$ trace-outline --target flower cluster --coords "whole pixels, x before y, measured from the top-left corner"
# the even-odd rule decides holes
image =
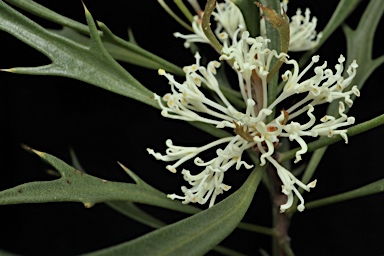
[[[317,17],[310,18],[310,11],[307,7],[303,17],[301,9],[296,10],[296,15],[291,17],[290,26],[290,38],[289,51],[305,51],[314,48],[318,43],[323,33],[316,34]],[[234,33],[240,28],[241,32],[246,31],[246,25],[242,14],[239,8],[230,0],[226,0],[223,2],[217,4],[216,11],[212,13],[217,26],[214,32],[221,42],[228,42],[228,40],[235,40],[238,33]],[[174,36],[178,38],[182,38],[186,40],[184,44],[185,48],[189,48],[191,43],[209,43],[209,41],[202,30],[201,23],[201,16],[203,12],[197,2],[198,1],[189,1],[192,5],[198,14],[194,16],[194,20],[192,23],[194,34],[184,35],[180,33],[174,33]],[[261,36],[266,37],[265,19],[263,17],[260,22],[260,32]],[[286,12],[288,7],[287,3],[288,1],[281,2],[282,9]]]
[[[302,15],[301,9],[296,10],[296,15],[291,17],[290,28],[290,38],[289,51],[306,51],[311,49],[315,47],[318,43],[322,36],[322,33],[317,34],[316,29],[317,22],[317,18],[313,17],[310,21],[310,10],[307,8],[305,11],[305,16]]]
[[[307,191],[316,186],[316,180],[305,185],[273,157],[280,140],[285,137],[301,146],[295,156],[295,163],[299,162],[308,149],[304,136],[312,137],[341,135],[347,144],[347,130],[342,128],[355,123],[354,118],[345,115],[345,104],[352,106],[352,93],[358,97],[360,93],[356,86],[349,86],[355,76],[357,65],[355,61],[346,69],[347,77],[343,77],[345,57],[340,56],[334,70],[327,68],[327,63],[318,66],[319,56],[313,56],[310,64],[301,72],[297,62],[284,53],[279,53],[268,48],[269,39],[262,36],[253,39],[241,24],[235,29],[231,24],[220,19],[226,11],[231,12],[234,20],[241,23],[241,19],[237,15],[233,5],[229,0],[219,6],[215,17],[218,23],[217,32],[225,35],[221,37],[224,46],[219,60],[228,60],[238,76],[238,85],[246,107],[242,110],[237,109],[225,96],[220,87],[216,75],[221,63],[217,61],[210,61],[206,67],[201,65],[199,52],[195,54],[196,64],[184,67],[185,81],[181,83],[175,80],[173,76],[160,68],[159,74],[169,81],[171,92],[161,97],[155,94],[154,96],[162,110],[161,113],[164,117],[188,121],[197,121],[215,126],[219,129],[234,129],[234,135],[219,139],[200,147],[175,146],[171,140],[166,141],[167,149],[164,156],[150,148],[146,150],[157,159],[170,163],[166,168],[175,174],[178,168],[188,160],[192,160],[197,167],[202,168],[202,172],[195,174],[183,168],[181,172],[191,187],[181,186],[183,195],[170,194],[169,198],[183,200],[183,203],[196,202],[204,205],[209,199],[209,207],[213,206],[218,195],[230,189],[229,185],[223,183],[225,172],[234,166],[238,170],[242,167],[249,169],[254,166],[242,160],[243,152],[249,149],[258,154],[261,167],[268,162],[273,165],[282,183],[282,193],[287,196],[287,202],[279,207],[282,213],[292,206],[294,196],[298,197],[300,202],[296,209],[304,211],[304,200],[298,189],[300,187]],[[268,102],[268,76],[270,72],[272,60],[278,60],[293,67],[281,75],[285,84],[279,96],[272,102]],[[339,113],[337,117],[327,115],[319,119],[313,114],[314,106],[339,100]],[[217,148],[215,157],[208,160],[201,159],[198,154],[213,148]],[[291,106],[286,107],[289,97],[301,94],[300,100]],[[303,124],[294,120],[301,115],[307,115],[307,121]],[[282,105],[286,108],[275,116],[274,111],[277,105]],[[203,88],[212,92],[216,97],[207,97],[203,92]],[[303,78],[313,68],[314,72],[313,76],[304,80]],[[196,42],[197,38],[188,37],[186,42]]]

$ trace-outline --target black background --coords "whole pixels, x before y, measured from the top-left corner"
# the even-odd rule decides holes
[[[35,156],[21,149],[20,144],[26,144],[35,149],[50,153],[70,163],[68,148],[73,147],[87,172],[103,179],[125,182],[132,182],[115,162],[119,160],[151,185],[167,193],[178,192],[183,181],[181,175],[174,175],[165,170],[165,164],[154,160],[146,151],[147,146],[164,153],[166,138],[172,138],[175,144],[197,146],[212,140],[209,136],[183,123],[162,118],[157,110],[129,99],[75,80],[59,77],[40,77],[0,73],[0,189],[3,190],[26,182],[54,179],[45,172],[50,167]],[[152,229],[126,218],[101,203],[87,210],[81,203],[50,203],[49,204],[0,206],[0,223],[1,231],[0,248],[23,255],[77,255],[121,243],[147,233]],[[295,214],[289,233],[292,239],[292,246],[297,255],[383,255],[384,206],[383,195],[379,194]],[[183,47],[183,41],[174,39],[173,32],[188,33],[173,21],[159,6],[156,1],[121,1],[114,3],[101,1],[84,1],[94,18],[103,22],[118,36],[127,39],[127,27],[131,28],[140,46],[180,66],[190,65],[194,60],[190,52]],[[331,147],[327,152],[315,175],[319,185],[304,197],[308,201],[344,192],[383,178],[382,147],[384,129],[381,127],[350,139],[350,144],[339,143]],[[0,32],[0,68],[43,65],[50,62],[44,56],[6,33]],[[381,66],[369,79],[350,113],[360,123],[384,113]],[[224,245],[249,255],[258,255],[261,247],[269,252],[270,242],[268,237],[241,231],[236,231],[224,241]],[[292,1],[289,6],[288,15],[292,17],[297,7],[310,7],[313,14],[319,18],[318,29],[322,30],[338,4],[334,0],[312,1]],[[260,186],[249,212],[245,216],[245,221],[266,225],[270,223],[270,207],[266,190]],[[169,88],[164,78],[157,75],[157,71],[144,69],[125,64],[121,64],[143,84],[162,96]],[[339,28],[319,52],[322,60],[328,60],[329,67],[333,67],[340,53],[345,53],[345,38]],[[61,14],[85,23],[84,13],[80,1],[47,1],[36,1]],[[176,221],[186,216],[165,210],[147,206],[142,207],[169,223]],[[248,170],[231,171],[225,177],[234,192],[247,177]],[[351,26],[355,27],[367,1],[363,2],[346,22]],[[377,34],[374,50],[374,58],[384,53],[382,49],[383,40]],[[38,19],[34,19],[44,25],[53,28],[59,27]],[[379,30],[384,26],[382,21]]]

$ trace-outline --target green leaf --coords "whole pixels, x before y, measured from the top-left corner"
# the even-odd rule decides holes
[[[153,98],[153,93],[147,89],[142,85],[116,62],[107,52],[103,46],[97,30],[90,13],[86,9],[85,14],[89,27],[91,39],[90,47],[86,47],[46,30],[36,23],[24,16],[7,5],[2,1],[0,1],[0,10],[1,16],[0,29],[11,34],[47,56],[52,62],[51,64],[38,67],[28,68],[13,68],[5,71],[16,73],[40,75],[55,75],[73,78],[134,99],[155,107],[159,107],[157,103]]]
[[[281,10],[280,1],[269,1],[261,0],[265,5],[259,4],[261,3],[256,2],[257,6],[262,9],[266,23],[266,28],[267,38],[271,40],[269,48],[275,50],[279,53],[283,52],[287,54],[290,40],[290,34],[289,19],[285,13],[281,16]],[[273,67],[270,72],[272,73]],[[268,4],[270,5],[266,5],[266,1]]]
[[[0,255],[3,256],[20,256],[20,255],[9,252],[4,250],[0,250]]]
[[[217,39],[211,28],[211,24],[210,19],[212,13],[216,6],[216,0],[207,0],[204,11],[204,14],[202,18],[202,29],[205,35],[213,47],[220,53],[223,47],[219,41]]]
[[[216,246],[211,250],[213,250],[220,253],[224,255],[231,256],[246,256],[246,254],[243,254],[231,249],[218,245]]]
[[[192,32],[194,32],[192,27],[181,19],[181,18],[176,15],[172,10],[163,0],[159,0],[158,2],[165,11],[178,23],[186,29]],[[175,0],[176,6],[177,4],[180,8],[180,3],[183,5],[181,1],[179,1]],[[182,10],[189,12],[188,10],[184,5],[185,9],[183,7]],[[193,20],[193,16],[192,19],[189,19],[190,22],[194,21]],[[189,13],[191,17],[192,15],[190,14],[191,13]]]
[[[251,202],[254,194],[263,174],[264,167],[256,167],[241,188],[223,201],[204,211],[178,222],[152,232],[128,242],[89,254],[90,255],[168,255],[202,255],[207,252],[231,233],[243,217]]]
[[[105,45],[106,50],[116,59],[122,61],[147,68],[153,69],[157,69],[160,67],[168,72],[179,75],[184,75],[183,70],[179,67],[147,51],[140,47],[135,43],[125,41],[115,36],[115,38],[111,44],[112,45]],[[86,35],[90,35],[89,27],[85,25],[73,20],[54,12],[35,2],[30,0],[5,0],[8,2],[26,11],[44,19],[48,20],[68,28],[70,28],[82,34]],[[99,31],[99,35],[103,38],[103,33]],[[125,42],[123,43],[117,41],[119,41]]]
[[[132,219],[144,224],[153,228],[159,228],[166,225],[165,223],[161,221],[149,214],[142,210],[133,203],[128,201],[112,201],[110,202],[105,202],[105,204],[122,214]],[[72,166],[78,170],[82,172],[86,173],[79,161],[74,151],[71,148],[70,153],[72,162]],[[134,180],[138,185],[143,185],[149,186],[137,176],[133,174],[130,170],[121,164],[120,165]]]
[[[103,46],[112,57],[117,60],[132,64],[138,66],[150,69],[157,70],[160,68],[165,68],[161,64],[138,53],[116,45],[108,42],[103,42]],[[91,44],[91,40],[86,36],[68,27],[64,27],[58,30],[56,29],[48,30],[51,32],[62,36],[80,44],[86,47]]]
[[[384,12],[384,5],[382,1],[378,0],[371,0],[359,22],[358,26],[355,31],[346,25],[342,26],[347,40],[347,64],[351,64],[353,60],[356,60],[359,66],[355,77],[353,81],[357,85],[360,90],[365,82],[375,69],[384,62],[384,55],[372,61],[372,51],[375,33],[380,20]],[[382,31],[381,27],[380,31]]]
[[[188,205],[184,205],[177,201],[173,201],[167,198],[165,194],[148,185],[126,167],[125,170],[132,178],[137,183],[135,184],[107,181],[84,173],[67,164],[61,160],[49,154],[33,150],[32,151],[52,165],[60,174],[60,178],[52,181],[32,182],[23,184],[0,192],[0,205],[18,204],[25,203],[67,202],[81,202],[87,207],[91,207],[97,203],[113,201],[127,201],[152,205],[186,213],[193,214],[200,211],[198,208]]]
[[[89,30],[88,26],[68,18],[64,16],[54,12],[32,0],[7,0],[5,1],[19,8],[32,14],[65,27],[68,27],[78,31],[84,34],[89,34]]]
[[[359,188],[354,190],[349,191],[344,193],[321,199],[310,202],[305,205],[306,209],[311,209],[326,205],[332,204],[348,200],[366,196],[378,193],[380,193],[384,192],[384,179],[382,179],[377,181]]]
[[[115,54],[115,56],[120,58],[120,60],[130,63],[129,56],[133,54],[141,56],[140,61],[144,61],[148,64],[152,65],[151,69],[156,69],[162,68],[168,72],[182,76],[186,75],[183,70],[183,69],[145,50],[137,45],[124,40],[114,35],[104,23],[98,22],[98,26],[103,32],[103,36],[102,38],[105,43],[110,43],[116,47],[112,49],[110,45],[107,49],[112,50],[110,54]],[[117,53],[116,49],[120,49]],[[138,64],[132,63],[136,65]]]
[[[166,224],[146,212],[142,210],[133,203],[132,202],[124,201],[113,201],[109,202],[105,202],[106,205],[126,216],[134,220],[153,228],[159,228],[165,226]]]
[[[155,229],[168,225],[164,222],[163,222],[137,207],[134,203],[127,201],[114,201],[112,202],[105,202],[106,205],[126,216],[130,218]],[[216,246],[212,249],[219,252],[225,255],[234,256],[244,256],[244,255],[228,248],[221,246]],[[73,166],[79,170],[85,172],[80,164],[76,155],[73,150],[70,150],[71,157]],[[264,227],[260,227],[255,225],[249,224],[244,224],[245,226],[251,228],[245,229],[252,231],[257,232],[261,229],[260,233],[266,232],[270,229]],[[127,168],[121,165],[123,169],[128,170]],[[138,182],[142,182],[140,179]],[[239,227],[240,228],[241,223],[240,222]]]
[[[247,29],[247,31],[249,31],[251,37],[255,37],[260,36],[260,13],[259,8],[255,5],[255,1],[253,0],[232,0],[233,3],[237,5],[241,12],[242,12]]]
[[[338,5],[332,16],[328,22],[326,26],[322,32],[322,36],[317,46],[311,50],[305,53],[301,58],[299,62],[300,67],[304,65],[308,60],[322,45],[329,37],[342,23],[352,12],[354,10],[361,0],[341,0]],[[381,0],[377,1],[375,2],[381,2],[379,1]]]
[[[353,30],[346,25],[342,26],[347,40],[347,59],[346,64],[349,65],[354,59],[359,66],[356,74],[350,87],[356,84],[360,91],[363,87],[365,82],[378,67],[384,63],[384,55],[372,60],[372,51],[375,33],[380,20],[384,12],[384,6],[382,2],[377,0],[371,0],[364,12],[360,20],[357,29]],[[328,108],[327,112],[334,115],[338,112],[338,102],[332,102]],[[351,100],[355,100],[356,96],[351,94]],[[350,109],[347,105],[345,113]]]
[[[244,230],[248,231],[262,234],[270,236],[277,236],[277,232],[274,229],[258,225],[256,225],[249,223],[241,222],[240,224],[239,222],[238,228]]]
[[[175,4],[177,5],[179,9],[184,15],[188,20],[191,24],[192,23],[194,19],[192,14],[189,10],[184,4],[182,0],[174,0]],[[161,4],[160,2],[163,2],[161,1],[158,2]],[[193,33],[193,30],[192,31]]]
[[[128,28],[128,34],[129,42],[133,44],[138,46],[138,42],[137,44],[135,37],[131,28]]]

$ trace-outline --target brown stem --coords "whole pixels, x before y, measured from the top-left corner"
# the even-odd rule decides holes
[[[271,167],[268,171],[269,179],[272,185],[271,188],[271,194],[273,205],[273,211],[275,212],[274,217],[274,229],[276,233],[276,241],[273,255],[283,256],[287,256],[286,252],[286,248],[290,243],[290,238],[288,234],[288,230],[290,223],[290,217],[286,214],[280,213],[280,206],[286,202],[287,198],[284,194],[281,193],[281,182],[277,175],[275,170]]]

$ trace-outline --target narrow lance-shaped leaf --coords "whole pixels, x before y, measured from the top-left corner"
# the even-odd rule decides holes
[[[193,32],[193,28],[177,15],[172,10],[164,1],[165,0],[158,0],[158,2],[165,11],[178,23],[186,29],[192,32]],[[179,7],[181,6],[180,4],[184,5],[185,8],[185,5],[181,3],[183,2],[181,1],[176,0],[174,1]],[[187,8],[184,9],[183,7],[183,10],[189,10]],[[193,20],[193,16],[191,21],[190,19],[190,22],[194,21]],[[189,11],[187,12],[192,16],[189,12]]]
[[[166,226],[166,224],[145,212],[138,207],[133,203],[127,201],[123,202],[107,202],[106,204],[117,211],[139,222],[149,226],[153,228],[160,228]],[[245,256],[245,254],[242,254],[228,248],[221,246],[215,246],[212,250],[220,252],[224,255],[231,256]]]
[[[198,208],[188,205],[184,205],[177,201],[173,201],[168,199],[165,194],[148,185],[132,172],[128,169],[125,169],[137,184],[134,184],[108,181],[84,173],[76,169],[57,158],[48,154],[34,150],[32,151],[45,160],[60,172],[61,178],[52,181],[30,182],[0,192],[0,205],[18,204],[25,203],[69,202],[82,202],[86,207],[90,207],[97,203],[113,201],[126,201],[147,204],[177,211],[193,214],[200,211]]]
[[[211,28],[211,24],[210,20],[212,13],[216,6],[216,0],[207,0],[202,19],[202,29],[205,35],[215,49],[220,53],[223,47],[219,41],[217,39]]]
[[[112,201],[104,203],[107,205],[118,212],[134,220],[141,223],[153,228],[159,228],[165,226],[166,224],[158,219],[149,214],[141,209],[133,203],[128,201]]]
[[[44,66],[29,68],[14,68],[4,71],[9,71],[15,73],[42,75],[55,75],[69,77],[95,85],[107,90],[126,96],[153,106],[158,107],[157,103],[153,98],[152,93],[142,85],[117,63],[106,51],[103,46],[96,27],[90,14],[87,10],[85,11],[92,41],[90,47],[86,47],[50,32],[7,5],[2,1],[0,1],[0,10],[1,16],[0,29],[9,33],[46,55],[53,63]]]
[[[243,217],[249,206],[263,174],[264,167],[257,166],[240,189],[221,202],[206,210],[183,220],[147,234],[134,240],[89,254],[90,255],[150,255],[154,256],[159,255],[202,255],[211,249],[232,232]]]
[[[311,209],[327,205],[345,201],[348,200],[366,196],[378,193],[380,193],[384,192],[384,179],[382,179],[377,181],[359,188],[340,194],[325,198],[317,200],[310,202],[305,205],[306,209]]]

